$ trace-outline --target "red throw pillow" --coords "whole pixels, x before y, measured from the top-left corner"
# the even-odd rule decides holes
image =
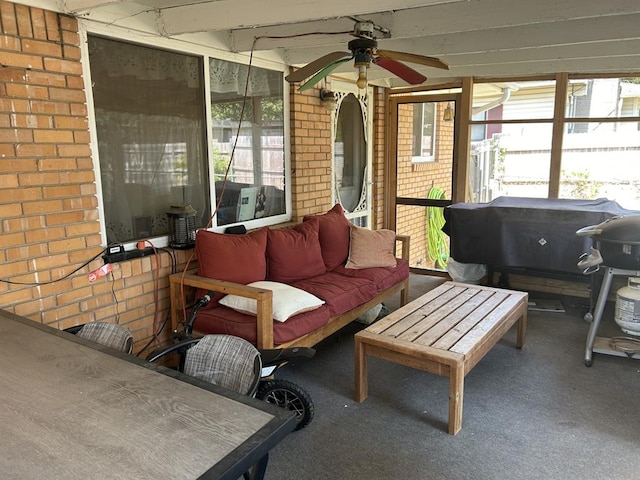
[[[200,229],[196,235],[195,247],[197,254],[199,266],[199,275],[215,279],[245,284],[266,279],[266,259],[267,227],[245,234],[238,235],[217,233]]]
[[[308,221],[291,228],[275,229],[269,229],[267,243],[268,273],[268,279],[276,282],[289,283],[323,274],[326,270],[321,251],[318,235],[319,222],[315,221]]]
[[[340,204],[336,204],[331,210],[324,214],[318,215],[308,215],[303,218],[303,223],[312,219],[318,219],[319,223],[319,239],[322,255],[327,271],[330,271],[340,265],[344,265],[349,253],[349,223]]]

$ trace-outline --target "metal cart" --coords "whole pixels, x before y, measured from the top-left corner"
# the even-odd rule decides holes
[[[628,270],[603,266],[599,267],[604,270],[604,276],[587,338],[585,356],[585,364],[588,368],[592,365],[594,352],[604,354],[632,358],[640,358],[640,343],[624,337],[607,338],[597,336],[598,331],[612,282],[613,277],[617,275],[622,276],[640,276],[640,270]]]

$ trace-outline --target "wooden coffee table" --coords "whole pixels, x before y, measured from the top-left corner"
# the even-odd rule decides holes
[[[367,356],[373,356],[450,378],[448,432],[454,436],[461,428],[463,399],[464,378],[471,370],[517,321],[517,347],[521,349],[524,345],[527,316],[528,293],[453,282],[446,282],[433,290],[393,312],[386,317],[355,335],[355,400],[361,402],[368,396],[367,369]]]

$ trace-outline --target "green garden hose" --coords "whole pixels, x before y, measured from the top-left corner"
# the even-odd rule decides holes
[[[442,230],[445,223],[443,207],[437,207],[431,206],[426,208],[427,222],[427,252],[430,260],[434,262],[436,268],[445,268],[447,264],[449,256],[449,247],[446,236]],[[428,193],[427,199],[444,199],[445,191],[438,187],[431,187]]]

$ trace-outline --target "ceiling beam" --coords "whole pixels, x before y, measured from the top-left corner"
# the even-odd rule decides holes
[[[416,38],[379,40],[379,48],[402,51],[439,57],[447,63],[455,64],[457,54],[483,54],[493,52],[506,52],[525,48],[552,47],[571,45],[587,45],[591,43],[635,39],[640,38],[640,30],[637,26],[640,22],[640,14],[632,14],[593,18],[581,19],[555,23],[546,23],[446,34],[432,35]],[[284,56],[289,65],[302,65],[328,52],[325,48],[286,48]],[[553,50],[548,51],[553,56]]]
[[[258,2],[251,0],[218,0],[212,2],[189,4],[183,6],[160,9],[160,20],[164,34],[171,35],[209,30],[226,30],[292,23],[347,16],[372,14],[376,12],[410,8],[441,3],[458,2],[466,3],[468,0],[348,0],[303,0],[293,3],[289,0],[273,0],[266,2]]]

